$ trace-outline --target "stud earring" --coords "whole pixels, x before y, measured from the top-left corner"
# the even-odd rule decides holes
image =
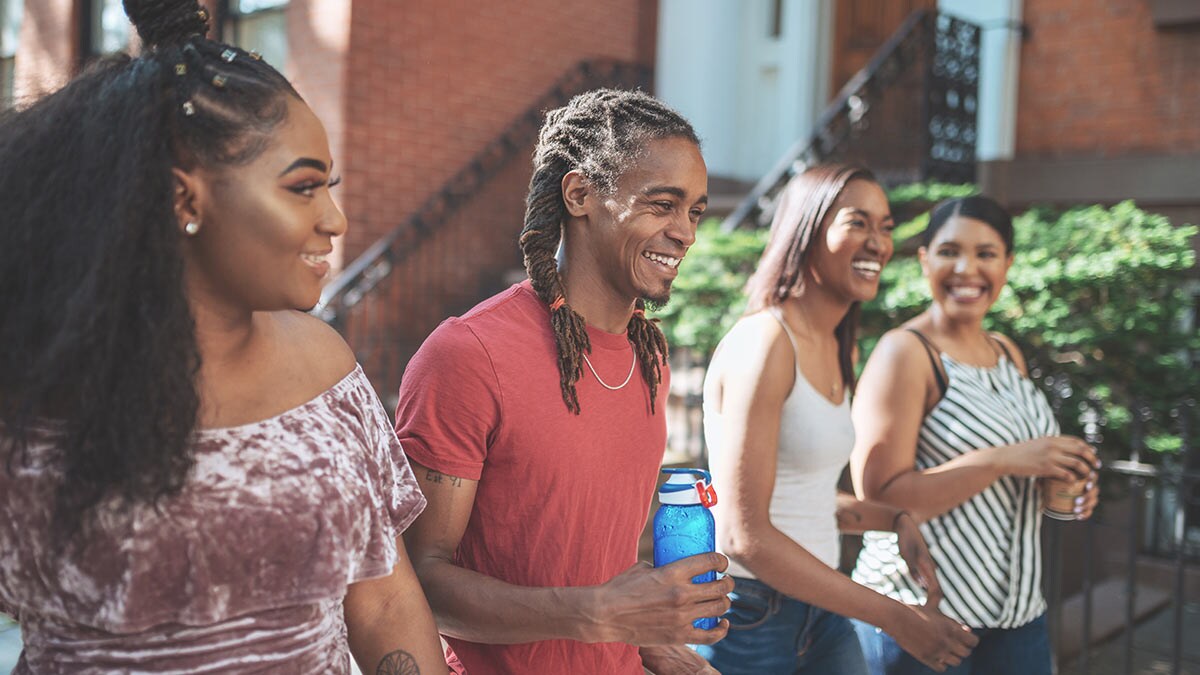
[[[185,233],[189,236],[195,236],[200,229],[200,223],[196,221],[189,221],[185,224],[184,229]]]

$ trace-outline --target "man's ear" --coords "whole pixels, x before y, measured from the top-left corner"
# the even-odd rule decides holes
[[[199,206],[202,184],[198,176],[193,172],[185,171],[177,167],[173,167],[173,206],[180,232],[184,232],[189,223],[202,223],[202,217]]]
[[[563,200],[569,215],[573,217],[582,217],[588,215],[590,206],[588,197],[593,194],[591,185],[583,174],[577,170],[573,170],[565,174],[561,183],[561,189]]]

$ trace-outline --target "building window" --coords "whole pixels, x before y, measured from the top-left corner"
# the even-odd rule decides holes
[[[281,72],[285,71],[288,54],[288,43],[286,17],[288,0],[227,0],[225,31],[226,39],[244,49],[257,51],[269,63]]]
[[[85,60],[89,60],[94,57],[129,50],[132,28],[125,14],[121,0],[88,0],[85,4],[84,47],[83,51]]]

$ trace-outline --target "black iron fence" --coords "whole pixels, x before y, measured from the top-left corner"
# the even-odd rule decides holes
[[[1048,523],[1046,540],[1046,584],[1052,640],[1060,654],[1060,673],[1134,672],[1183,673],[1187,644],[1200,638],[1200,621],[1184,611],[1200,602],[1200,519],[1195,517],[1200,504],[1200,472],[1186,471],[1177,463],[1165,466],[1132,461],[1115,461],[1101,471],[1105,495],[1095,517],[1086,523]]]

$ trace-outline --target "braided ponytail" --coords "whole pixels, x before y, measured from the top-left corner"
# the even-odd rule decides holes
[[[576,385],[582,374],[583,355],[592,351],[584,319],[565,302],[563,285],[555,259],[567,213],[561,193],[562,178],[571,171],[578,170],[602,192],[612,192],[624,170],[635,163],[649,141],[680,136],[700,145],[692,126],[665,104],[642,92],[602,89],[575,96],[568,104],[547,114],[533,158],[534,169],[526,202],[525,220],[519,241],[533,289],[550,308],[551,324],[555,336],[562,397],[569,411],[579,415],[580,409]],[[643,301],[638,298],[635,311],[626,329],[649,390],[652,415],[668,352],[665,339],[655,320],[645,319]]]

